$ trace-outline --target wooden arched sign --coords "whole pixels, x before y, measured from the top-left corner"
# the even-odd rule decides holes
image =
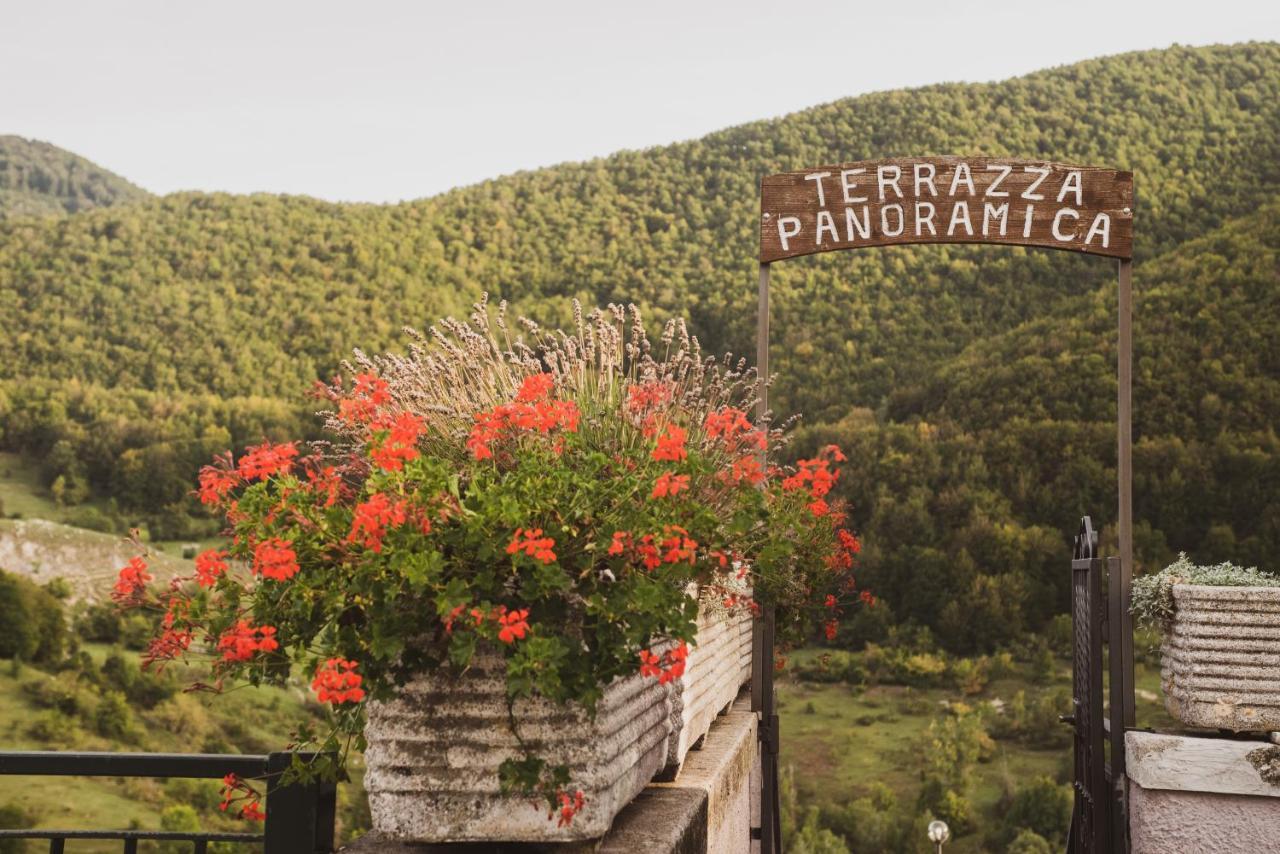
[[[1112,697],[1126,728],[1134,726],[1133,640],[1129,604],[1133,562],[1131,386],[1132,368],[1132,318],[1133,176],[1129,171],[1019,159],[977,157],[921,157],[844,163],[766,176],[761,184],[758,361],[760,384],[757,415],[762,420],[767,410],[770,264],[776,261],[829,251],[911,244],[948,243],[988,243],[1066,250],[1118,259],[1119,284],[1118,401],[1118,527],[1121,553],[1119,571],[1111,575],[1119,600],[1122,625],[1111,627],[1112,655],[1120,655],[1119,667],[1113,671]],[[753,678],[753,707],[762,713],[761,733],[769,733],[766,775],[776,777],[776,734],[771,667],[757,663]],[[775,852],[780,841],[774,803],[762,803],[762,853]],[[1113,772],[1123,777],[1123,734],[1118,752],[1113,750]]]
[[[932,157],[847,163],[767,176],[762,182],[760,261],[764,263],[825,251],[917,243],[994,243],[1069,250],[1124,259],[1132,258],[1133,185],[1131,172],[1027,160],[987,158]]]

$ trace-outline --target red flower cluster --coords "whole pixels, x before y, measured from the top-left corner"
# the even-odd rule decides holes
[[[199,473],[199,499],[203,505],[212,506],[219,504],[228,492],[240,484],[241,480],[238,472],[213,465],[205,465]]]
[[[362,678],[355,670],[358,666],[357,662],[335,657],[327,660],[318,667],[311,686],[320,702],[325,702],[337,705],[342,703],[363,701],[366,692],[361,688]]]
[[[651,380],[629,386],[627,398],[627,409],[634,414],[642,415],[667,403],[672,398],[672,386],[670,382]]]
[[[254,549],[252,568],[254,573],[273,580],[282,581],[289,579],[299,571],[296,554],[292,547],[292,542],[274,537],[258,543]]]
[[[808,506],[811,512],[816,516],[823,516],[830,512],[830,508],[825,499],[838,478],[839,474],[838,470],[832,470],[830,466],[832,462],[842,462],[847,459],[836,445],[828,445],[822,449],[817,457],[810,459],[804,459],[797,462],[798,469],[796,473],[784,479],[782,483],[783,490],[793,491],[806,488],[813,500]]]
[[[655,535],[647,534],[640,538],[638,543],[634,541],[631,534],[625,531],[618,531],[614,533],[608,552],[612,556],[622,555],[633,549],[641,559],[645,568],[650,571],[659,568],[663,563],[672,564],[688,561],[692,563],[695,558],[698,543],[689,537],[686,529],[675,525],[664,526],[663,538],[659,540]]]
[[[403,525],[414,518],[423,534],[429,533],[431,529],[431,520],[407,499],[401,498],[394,501],[384,493],[377,493],[354,508],[352,527],[346,539],[348,543],[357,542],[377,553],[381,552],[384,538],[389,529]]]
[[[188,630],[178,630],[171,627],[165,627],[160,634],[151,640],[143,657],[144,666],[157,662],[167,662],[177,658],[188,649],[194,637],[192,632]]]
[[[415,444],[426,429],[422,418],[406,412],[399,415],[385,427],[390,432],[377,446],[372,448],[370,456],[379,467],[386,471],[401,471],[405,463],[420,456]]]
[[[676,474],[672,472],[665,472],[658,477],[650,497],[654,499],[677,495],[680,492],[689,489],[690,476],[685,474]]]
[[[682,428],[673,424],[669,424],[657,440],[656,447],[650,454],[655,461],[666,461],[677,462],[685,460],[688,455],[685,445],[687,438],[687,432]]]
[[[510,644],[517,639],[523,639],[529,628],[527,620],[529,612],[527,608],[508,612],[505,606],[500,606],[495,617],[501,628],[499,632],[499,638],[503,643]]]
[[[688,644],[683,642],[676,647],[660,656],[648,650],[641,650],[638,654],[641,661],[640,674],[646,677],[657,677],[660,684],[666,684],[683,675],[688,654]]]
[[[583,809],[586,801],[584,794],[581,790],[577,790],[572,797],[565,791],[557,792],[556,797],[560,807],[560,814],[558,822],[558,827],[565,827],[570,825],[575,815]]]
[[[492,444],[510,433],[535,432],[546,435],[556,428],[576,433],[580,414],[575,402],[550,399],[550,394],[554,386],[554,379],[550,374],[543,373],[526,376],[513,403],[502,405],[476,415],[474,425],[466,444],[475,459],[493,458]]]
[[[709,413],[704,422],[704,430],[709,439],[719,439],[731,449],[746,447],[762,450],[766,447],[766,437],[762,431],[754,429],[743,411],[730,407],[723,408]]]
[[[248,661],[258,652],[271,652],[278,648],[280,643],[275,639],[276,629],[271,626],[254,627],[247,621],[242,619],[220,636],[217,647],[222,654],[222,661],[239,662]]]
[[[533,529],[518,528],[506,549],[507,554],[512,555],[522,552],[535,559],[548,564],[556,561],[557,557],[553,550],[555,543],[553,538],[543,536],[543,529],[539,528]]]
[[[765,473],[758,457],[753,454],[740,457],[734,461],[725,477],[731,482],[739,483],[745,480],[752,485],[757,485],[765,479]]]
[[[390,395],[387,390],[388,386],[387,382],[372,374],[363,373],[356,376],[351,397],[339,400],[339,418],[349,424],[353,425],[370,423],[376,416],[378,409],[390,401]]]
[[[140,600],[145,591],[147,584],[152,580],[152,576],[147,572],[147,565],[143,557],[133,557],[127,565],[119,570],[119,574],[111,595],[113,600],[122,605],[135,604]]]
[[[195,560],[196,581],[201,587],[211,587],[215,585],[218,577],[226,573],[228,566],[226,562],[227,552],[222,550],[210,549],[199,554]]]
[[[273,446],[270,442],[265,442],[261,445],[246,449],[246,455],[240,459],[237,472],[246,480],[265,480],[276,473],[286,473],[291,469],[298,452],[295,441]]]
[[[632,546],[632,538],[629,532],[620,530],[613,533],[611,542],[606,552],[611,556],[615,556],[622,555],[626,550]]]
[[[246,782],[234,773],[228,773],[223,779],[222,801],[219,808],[225,812],[234,804],[241,804],[236,815],[242,818],[255,821],[264,821],[266,816],[265,812],[261,806],[260,795]]]
[[[325,500],[322,506],[326,508],[333,507],[344,492],[344,484],[335,467],[330,465],[318,470],[309,466],[306,471],[307,483],[307,490],[316,495],[325,495]]]

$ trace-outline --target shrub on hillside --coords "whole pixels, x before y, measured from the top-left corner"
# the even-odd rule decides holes
[[[1003,835],[1006,842],[1011,842],[1022,830],[1029,830],[1056,846],[1060,846],[1065,840],[1070,820],[1072,801],[1070,789],[1042,776],[1016,791],[1008,810],[1003,819]]]
[[[114,606],[103,604],[92,604],[87,606],[80,612],[75,621],[75,630],[81,639],[91,642],[110,643],[114,644],[120,642],[123,620],[121,614]]]
[[[1053,854],[1054,850],[1047,840],[1043,837],[1031,830],[1023,829],[1012,841],[1006,850],[1006,854]]]
[[[80,729],[75,718],[67,715],[55,709],[49,709],[38,714],[33,718],[27,730],[28,735],[44,743],[46,747],[61,748],[74,747],[79,741]]]
[[[132,722],[132,715],[125,695],[118,691],[107,691],[98,703],[94,716],[94,726],[99,735],[108,738],[125,740],[131,737],[133,727]]]
[[[66,630],[61,603],[47,591],[25,578],[9,573],[0,571],[0,635],[0,658],[18,658],[40,664],[52,664],[62,657],[66,642]]]
[[[172,678],[151,670],[142,671],[137,664],[116,652],[111,652],[100,669],[104,686],[121,691],[131,703],[144,709],[151,709],[177,692],[177,684]]]
[[[64,514],[63,520],[66,524],[85,529],[109,534],[124,533],[128,526],[121,518],[109,515],[94,505],[81,505],[71,509]]]
[[[950,663],[948,676],[952,686],[966,695],[975,695],[981,693],[989,682],[990,662],[986,655],[977,659],[963,658],[954,660]]]
[[[52,676],[42,673],[38,678],[22,683],[22,691],[33,704],[41,708],[53,709],[67,716],[73,717],[86,713],[93,708],[93,696],[80,682],[76,673],[65,671]]]

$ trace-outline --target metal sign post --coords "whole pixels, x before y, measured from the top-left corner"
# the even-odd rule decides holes
[[[1126,728],[1134,726],[1133,635],[1129,608],[1133,562],[1132,477],[1132,303],[1133,177],[1131,172],[1034,160],[978,157],[921,157],[845,163],[765,176],[761,184],[757,365],[759,388],[756,415],[761,424],[767,415],[770,263],[779,260],[830,251],[909,244],[948,243],[986,243],[1057,249],[1118,259],[1118,368],[1117,407],[1119,560],[1110,562],[1111,611],[1120,618],[1110,622],[1112,707]],[[763,781],[760,839],[762,854],[775,854],[780,834],[777,811],[777,730],[772,680],[772,621],[760,620],[753,657],[752,708],[761,714]],[[1123,731],[1111,733],[1113,779],[1124,781]]]

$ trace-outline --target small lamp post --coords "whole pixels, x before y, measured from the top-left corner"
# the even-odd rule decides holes
[[[927,829],[929,842],[937,843],[937,851],[941,854],[943,844],[950,840],[951,834],[948,825],[944,822],[940,820],[935,820],[930,822]]]

